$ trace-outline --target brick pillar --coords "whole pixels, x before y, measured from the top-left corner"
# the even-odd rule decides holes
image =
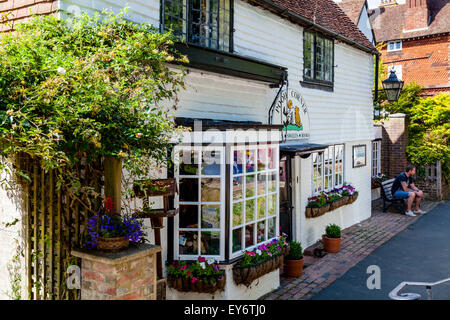
[[[73,255],[82,259],[82,263],[81,300],[156,300],[157,287],[156,274],[156,255],[162,249],[158,246],[142,244],[135,247],[131,247],[125,251],[114,253],[109,253],[93,250],[78,249],[72,252]]]
[[[404,114],[399,113],[397,114],[391,114],[388,121],[384,121],[383,139],[382,146],[382,167],[384,172],[388,177],[393,178],[397,176],[400,173],[404,171],[408,163],[406,153],[406,149],[408,142],[408,116]]]

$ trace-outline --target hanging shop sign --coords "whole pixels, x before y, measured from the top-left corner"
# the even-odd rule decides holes
[[[284,125],[283,130],[283,141],[307,141],[310,137],[310,125],[308,108],[302,96],[298,91],[291,89],[286,89],[281,92],[275,106],[275,110],[272,114],[272,123],[280,123]]]

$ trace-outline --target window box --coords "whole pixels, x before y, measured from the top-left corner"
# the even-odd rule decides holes
[[[248,286],[255,280],[261,277],[266,274],[271,272],[279,268],[283,265],[284,255],[280,253],[279,255],[271,257],[270,259],[261,262],[255,265],[245,267],[239,266],[237,263],[233,268],[233,277],[234,281],[237,285],[242,284]]]
[[[223,271],[221,275],[217,278],[216,282],[210,282],[203,280],[197,280],[194,284],[191,279],[180,277],[173,277],[171,276],[167,278],[167,283],[169,287],[177,290],[181,292],[189,292],[208,293],[212,293],[223,290],[225,288],[226,280],[225,272]]]

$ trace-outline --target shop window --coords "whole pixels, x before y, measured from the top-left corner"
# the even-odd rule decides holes
[[[372,142],[372,177],[374,177],[381,173],[381,142],[382,141],[378,140]]]
[[[304,32],[304,80],[311,80],[323,82],[330,84],[333,83],[334,48],[334,44],[333,40],[327,38],[318,33],[310,32]]]
[[[186,42],[204,47],[225,51],[230,51],[230,40],[231,38],[230,25],[232,11],[230,8],[231,0],[161,0],[161,6],[162,10],[161,17],[161,29],[164,31],[172,30],[175,36]]]
[[[312,187],[313,193],[317,193],[321,191],[332,189],[343,185],[344,179],[344,173],[343,169],[344,163],[344,145],[343,144],[330,146],[322,152],[316,152],[312,154]]]
[[[188,147],[188,148],[175,148],[177,165],[175,170],[179,188],[179,194],[178,203],[180,211],[178,216],[177,245],[175,249],[180,259],[194,259],[200,255],[219,259],[224,258],[222,254],[224,245],[223,225],[225,189],[224,147]]]
[[[230,188],[230,206],[232,209],[231,222],[231,258],[241,255],[243,250],[251,250],[256,246],[274,238],[278,235],[278,202],[279,186],[278,165],[279,161],[278,156],[278,145],[269,145],[251,145],[235,147],[231,149],[230,173],[232,178],[232,182]]]
[[[278,236],[278,224],[279,206],[278,202],[279,188],[279,144],[255,144],[239,146],[232,145],[228,147],[176,146],[175,151],[175,175],[178,182],[179,194],[176,202],[180,210],[179,214],[175,218],[175,244],[174,249],[175,259],[193,260],[200,256],[211,257],[223,261],[227,256],[232,259],[242,255],[243,251],[252,249],[259,244],[269,241]],[[229,221],[226,221],[226,207],[225,203],[226,191],[229,191]],[[225,241],[229,242],[229,253],[225,252]],[[226,171],[225,158],[230,165],[228,174]],[[230,179],[229,184],[229,190],[226,190],[226,179]],[[229,234],[225,235],[225,230],[229,230]]]

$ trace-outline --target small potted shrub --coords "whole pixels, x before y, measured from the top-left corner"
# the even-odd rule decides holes
[[[285,257],[284,266],[284,272],[286,276],[291,277],[300,277],[302,274],[304,261],[303,254],[303,250],[300,242],[292,241],[289,242],[290,250],[289,254]]]
[[[341,229],[338,225],[334,224],[329,224],[326,228],[325,233],[326,234],[322,236],[322,240],[323,244],[325,250],[330,253],[334,253],[339,252],[341,239]]]

